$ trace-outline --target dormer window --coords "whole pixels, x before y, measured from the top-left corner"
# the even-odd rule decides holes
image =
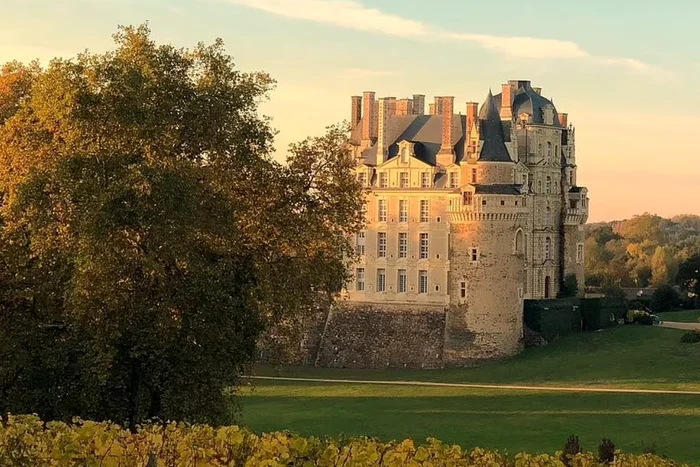
[[[408,147],[405,145],[403,145],[400,152],[401,162],[403,164],[407,164],[408,162]]]
[[[543,109],[543,111],[544,123],[548,125],[554,125],[554,110],[552,106],[548,106]]]

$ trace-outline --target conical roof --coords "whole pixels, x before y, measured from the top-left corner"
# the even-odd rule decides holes
[[[505,144],[505,139],[502,122],[491,89],[479,112],[480,126],[480,138],[483,142],[478,159],[483,161],[506,162],[513,162]]]

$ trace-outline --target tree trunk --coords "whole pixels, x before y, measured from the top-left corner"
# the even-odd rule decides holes
[[[160,418],[161,415],[162,405],[161,393],[159,389],[151,389],[151,399],[148,414],[148,419]]]

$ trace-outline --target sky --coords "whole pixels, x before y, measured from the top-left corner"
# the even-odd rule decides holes
[[[425,94],[429,103],[435,95],[454,95],[456,111],[466,112],[466,101],[484,101],[490,87],[496,92],[509,79],[530,79],[576,127],[578,183],[589,188],[592,222],[626,218],[646,212],[669,216],[687,213],[700,214],[700,151],[695,137],[700,131],[700,33],[700,3],[683,0],[589,0],[582,2],[547,0],[485,2],[471,0],[0,0],[0,62],[73,56],[84,49],[100,53],[113,47],[112,36],[118,25],[149,24],[155,40],[185,47],[222,38],[240,70],[270,72],[278,85],[261,108],[279,132],[276,138],[277,157],[283,160],[287,146],[310,135],[321,135],[327,126],[350,118],[350,96],[372,90],[379,96],[409,97],[413,94]]]

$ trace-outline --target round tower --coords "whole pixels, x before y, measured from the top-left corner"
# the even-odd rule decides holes
[[[528,218],[527,193],[514,179],[515,164],[508,151],[502,118],[490,91],[479,113],[479,152],[477,156],[478,180],[470,185],[463,186],[460,200],[454,200],[450,208],[450,304],[446,322],[444,358],[448,365],[467,365],[473,362],[505,358],[516,354],[522,349],[523,323],[523,301],[526,279],[525,264],[527,252],[525,232]]]

